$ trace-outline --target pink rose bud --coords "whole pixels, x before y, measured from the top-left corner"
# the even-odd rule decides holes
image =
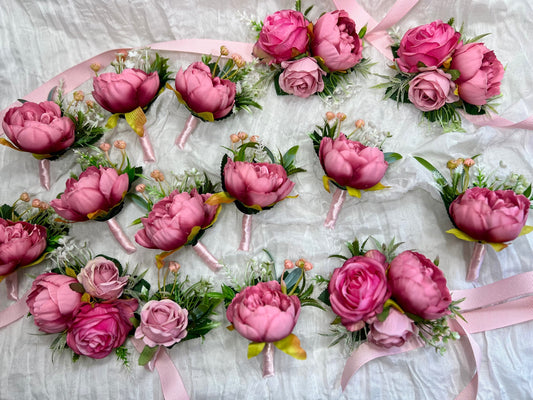
[[[371,324],[370,331],[367,338],[371,342],[379,346],[387,348],[395,346],[402,346],[412,335],[418,331],[413,321],[404,314],[392,307],[391,308],[389,314],[383,323],[377,320]]]
[[[22,151],[38,154],[52,154],[63,151],[71,146],[75,140],[75,126],[72,120],[66,116],[62,116],[60,108],[55,102],[49,101],[39,103],[27,102],[21,106],[10,108],[6,113],[3,120],[2,125],[4,132],[11,142]]]
[[[304,267],[303,267],[305,271],[309,271],[313,269],[313,267],[312,263],[311,263],[307,261],[304,263]]]
[[[466,233],[474,239],[490,242],[501,243],[511,241],[517,238],[527,221],[529,212],[530,202],[524,195],[519,195],[511,190],[497,190],[493,191],[487,188],[474,187],[467,190],[450,204],[449,213],[457,228]]]
[[[80,90],[73,92],[73,98],[74,100],[80,102],[78,101],[83,101],[85,96],[84,92]]]
[[[91,109],[92,108],[94,108],[94,101],[90,100],[86,100],[86,103],[87,107]]]
[[[188,312],[173,301],[168,299],[164,299],[157,301],[153,300],[146,303],[141,310],[141,321],[139,326],[135,332],[135,339],[142,339],[146,345],[151,347],[160,346],[164,346],[168,347],[180,341],[187,336]]]
[[[28,202],[30,201],[30,197],[28,193],[27,192],[23,192],[20,196],[20,200],[24,202]]]
[[[473,166],[474,164],[475,166],[475,161],[473,159],[469,158],[467,159],[465,159],[463,165],[464,163],[464,166],[469,168]]]
[[[298,319],[301,307],[299,298],[295,295],[288,296],[282,293],[280,284],[276,281],[260,282],[254,286],[248,286],[236,295],[227,309],[226,315],[228,320],[241,335],[247,339],[259,343],[264,342],[269,343],[278,341],[288,336],[294,328]]]
[[[144,184],[137,184],[135,188],[136,192],[143,193],[144,193],[145,189],[146,189],[146,185]]]
[[[50,204],[55,210],[58,215],[67,220],[76,222],[88,220],[91,214],[97,211],[107,212],[120,203],[128,189],[129,183],[129,179],[127,174],[118,175],[117,171],[112,168],[90,166],[80,174],[78,179],[73,178],[69,178],[66,183],[66,189],[61,195],[59,199],[52,200]]]
[[[259,136],[257,135],[252,135],[249,140],[251,140],[249,141],[255,143],[259,141]]]
[[[329,121],[333,120],[335,117],[335,113],[334,113],[330,111],[329,110],[326,114],[326,119]]]
[[[244,132],[241,131],[240,133],[239,131],[237,135],[239,139],[243,141],[247,139],[248,138],[248,134]]]
[[[231,134],[230,137],[231,142],[234,143],[238,143],[240,140],[237,134]]]
[[[460,44],[461,33],[455,31],[453,27],[439,20],[429,24],[418,26],[407,31],[401,40],[399,48],[397,52],[398,56],[396,60],[399,67],[402,71],[411,73],[419,71],[419,62],[426,67],[440,67],[447,60],[448,60],[454,51]]]
[[[365,121],[361,119],[358,119],[355,123],[356,130],[357,129],[359,129],[365,126]]]
[[[424,112],[436,110],[441,108],[447,103],[452,103],[458,101],[459,97],[454,94],[455,84],[451,79],[451,75],[446,73],[440,69],[424,72],[415,76],[409,83],[408,98],[415,107]]]
[[[231,56],[235,64],[238,68],[242,68],[245,66],[245,62],[241,55],[236,54],[234,54]]]
[[[114,143],[114,147],[115,147],[122,150],[126,148],[126,142],[122,140],[116,140]]]
[[[58,333],[64,331],[71,321],[74,312],[81,303],[81,294],[71,289],[70,285],[78,282],[74,278],[59,274],[51,273],[45,273],[37,277],[33,282],[26,302],[30,312],[33,316],[35,325],[37,325],[41,331],[48,333]]]
[[[102,151],[107,152],[111,149],[111,145],[108,143],[101,143],[99,147]]]
[[[289,269],[293,269],[295,267],[294,263],[290,260],[286,259],[284,262],[284,269],[289,270]]]
[[[221,46],[220,49],[220,53],[222,56],[226,56],[229,55],[229,51],[227,47],[225,46]]]
[[[168,267],[170,271],[170,272],[174,273],[178,273],[181,267],[182,266],[178,263],[174,261],[170,261]]]
[[[342,122],[342,121],[346,120],[347,117],[345,113],[342,113],[340,112],[336,114],[337,119]]]
[[[293,61],[284,61],[280,64],[284,69],[279,78],[279,85],[284,92],[295,95],[299,97],[306,98],[316,93],[324,91],[324,84],[322,76],[327,74],[322,70],[315,59],[310,57],[306,57]]]
[[[43,210],[47,210],[50,206],[47,202],[43,201],[41,201],[39,205],[39,209]]]
[[[39,208],[41,203],[42,202],[38,199],[34,199],[32,202],[32,207],[35,208]]]
[[[103,300],[116,300],[121,296],[124,288],[128,282],[128,276],[119,277],[119,270],[113,262],[101,256],[89,261],[84,268],[82,268],[77,276],[78,281],[82,284],[86,292],[93,297]]]
[[[101,65],[98,63],[92,63],[90,66],[90,67],[95,73],[99,71],[101,69]]]
[[[347,139],[344,134],[340,134],[337,139],[333,139],[326,137],[320,142],[319,155],[320,162],[327,176],[333,179],[341,186],[346,186],[358,189],[367,189],[379,183],[387,170],[388,164],[385,160],[383,152],[375,147],[367,147],[359,142]]]

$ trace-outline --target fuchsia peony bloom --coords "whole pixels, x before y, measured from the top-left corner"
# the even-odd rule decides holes
[[[399,67],[403,72],[411,73],[420,71],[420,63],[425,67],[440,67],[445,61],[451,57],[455,49],[459,47],[461,35],[451,26],[439,20],[420,26],[408,30],[401,40],[399,48],[397,52],[398,56],[396,60]]]
[[[288,336],[292,331],[298,319],[300,311],[300,299],[295,295],[288,296],[282,293],[280,284],[276,281],[260,282],[254,286],[247,287],[236,295],[227,309],[226,315],[228,320],[241,335],[252,342],[260,343],[265,342],[269,343],[278,341]]]
[[[33,316],[35,325],[37,325],[41,331],[48,333],[58,333],[64,331],[69,324],[75,311],[81,303],[81,294],[71,289],[70,285],[78,282],[74,278],[60,274],[50,273],[45,273],[37,277],[33,283],[26,302],[30,312]]]
[[[195,62],[189,66],[186,70],[180,69],[177,74],[175,80],[175,87],[188,107],[195,113],[200,113],[207,112],[212,113],[215,120],[227,116],[232,110],[235,103],[236,87],[235,83],[229,80],[217,77],[213,77],[208,66],[201,62]]]
[[[323,138],[320,144],[319,157],[322,166],[327,176],[333,179],[341,186],[347,186],[358,189],[367,189],[379,183],[383,177],[387,169],[388,164],[384,159],[384,153],[377,148],[365,146],[359,142],[347,139],[345,135],[341,133],[337,139],[332,139],[328,137]]]
[[[371,324],[368,336],[368,340],[376,345],[388,348],[395,346],[402,346],[417,330],[416,326],[412,320],[393,307],[391,307],[389,313],[385,321],[381,322],[377,319]]]
[[[353,326],[358,326],[359,322],[368,320],[381,312],[385,301],[391,297],[391,293],[387,281],[385,266],[379,261],[370,257],[356,256],[349,259],[339,268],[335,269],[331,278],[328,288],[332,310],[341,317],[341,322],[348,330],[352,330]]]
[[[182,309],[178,304],[171,300],[167,299],[157,301],[153,300],[146,303],[141,310],[141,322],[135,333],[135,338],[143,340],[146,345],[153,347],[161,345],[167,347],[177,343],[187,336],[188,312],[186,309]]]
[[[138,306],[137,299],[130,299],[128,300],[116,300],[111,303],[84,304],[79,307],[69,328],[67,334],[67,344],[75,353],[97,359],[103,358],[110,354],[112,350],[122,345],[132,327],[130,320]]]
[[[191,193],[185,192],[174,191],[168,196],[157,202],[153,207],[147,218],[141,219],[144,228],[138,231],[135,236],[135,240],[143,247],[158,249],[166,251],[174,250],[186,244],[194,227],[207,228],[213,221],[216,215],[218,206],[212,206],[204,203],[212,194],[204,194],[200,195],[194,188]]]
[[[412,104],[420,110],[425,112],[439,109],[447,103],[452,103],[458,101],[459,97],[454,94],[455,84],[451,79],[451,75],[446,73],[440,69],[419,73],[409,83],[408,97]]]
[[[95,217],[94,213],[101,212],[107,212],[120,203],[128,189],[129,183],[128,175],[124,173],[119,176],[116,170],[112,168],[90,166],[80,174],[78,179],[73,178],[67,179],[65,192],[61,194],[60,198],[52,200],[50,204],[61,217],[74,222],[84,221]]]
[[[10,108],[5,115],[2,123],[2,127],[5,133],[15,146],[24,151],[36,154],[51,154],[59,152],[68,148],[75,142],[75,126],[73,122],[70,118],[61,116],[61,109],[54,101],[46,101],[40,103],[26,102],[22,106]]]
[[[132,111],[139,107],[144,108],[154,99],[159,89],[160,82],[157,72],[153,72],[149,74],[139,69],[124,69],[120,74],[112,72],[106,73],[99,75],[93,79],[93,90],[92,95],[101,107],[112,113],[127,113]]]
[[[388,273],[388,281],[394,299],[404,311],[411,313],[425,319],[430,320],[437,319],[446,315],[450,314],[448,307],[451,303],[451,296],[446,284],[446,280],[442,271],[427,258],[421,254],[411,251],[404,251],[392,260]]]
[[[47,232],[45,227],[38,225],[34,225],[23,221],[15,222],[0,218],[0,276],[8,275],[18,267],[25,266],[37,260],[47,246]]]
[[[128,284],[128,276],[120,277],[118,269],[114,263],[104,257],[100,256],[89,261],[86,266],[82,268],[80,272],[77,276],[78,281],[82,284],[86,292],[92,296],[102,300],[116,300],[122,295],[123,289]]]
[[[305,19],[304,15],[300,12],[292,10],[282,10],[266,17],[263,23],[263,27],[260,33],[259,38],[253,49],[253,55],[269,63],[281,63],[307,51],[308,44],[309,40],[307,27],[310,23]]]
[[[357,34],[355,23],[344,10],[337,10],[332,12],[326,13],[320,17],[314,25],[313,34],[311,45],[312,54],[323,59],[324,63],[329,70],[334,71],[338,71],[350,69],[360,62],[362,57],[362,41]]]
[[[318,92],[322,92],[324,88],[324,84],[322,76],[327,74],[319,66],[315,58],[308,57],[292,61],[284,61],[280,64],[284,69],[279,78],[279,84],[281,89],[287,93],[295,95],[299,97],[306,98]]]
[[[499,190],[493,191],[487,188],[474,187],[467,190],[453,201],[449,208],[450,215],[458,229],[466,233],[474,239],[490,242],[501,243],[511,241],[517,238],[528,219],[530,202],[524,195],[517,195],[513,190]]]
[[[281,165],[268,163],[235,162],[229,158],[223,172],[225,188],[228,193],[246,206],[259,206],[263,208],[274,204],[282,200],[288,196],[295,184],[288,178],[285,170]]]
[[[496,57],[493,51],[489,50],[481,43],[471,43],[458,48],[455,52],[452,59],[451,68],[460,71],[460,76],[455,82],[458,86],[459,96],[468,103],[476,105],[483,105],[487,103],[487,99],[500,94],[500,84],[504,74],[504,69],[501,63]]]

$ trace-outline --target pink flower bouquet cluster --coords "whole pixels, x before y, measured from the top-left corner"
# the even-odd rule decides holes
[[[329,304],[337,317],[333,324],[342,324],[343,328],[334,330],[343,337],[349,336],[357,342],[365,338],[376,345],[388,348],[402,345],[415,336],[442,352],[441,342],[458,338],[458,334],[448,329],[446,319],[458,315],[457,303],[452,301],[443,273],[437,266],[422,254],[408,250],[397,255],[393,255],[399,244],[392,242],[387,246],[382,245],[380,250],[364,250],[365,241],[362,245],[356,240],[347,244],[353,257],[338,256],[346,260],[341,267],[335,269],[328,283],[328,287],[319,298]]]
[[[60,334],[52,345],[52,350],[62,350],[68,346],[75,354],[74,361],[81,355],[97,359],[104,358],[113,351],[123,359],[125,351],[120,349],[133,327],[131,320],[138,307],[138,300],[132,296],[136,295],[132,289],[142,278],[124,275],[120,263],[116,260],[103,256],[98,256],[85,262],[82,257],[76,257],[56,266],[53,271],[39,275],[33,283],[26,302],[33,317],[35,325],[43,332]]]
[[[423,112],[424,117],[433,122],[437,121],[447,131],[461,130],[461,118],[457,111],[461,109],[470,114],[485,114],[490,100],[500,94],[500,85],[504,72],[504,68],[493,52],[482,43],[477,42],[482,36],[467,41],[452,25],[453,19],[447,23],[437,20],[429,24],[418,26],[407,31],[399,43],[392,48],[395,58],[395,68],[398,74],[388,82],[377,86],[386,88],[386,96],[399,102],[410,103]]]
[[[346,73],[354,70],[356,66],[364,68],[367,64],[362,61],[362,39],[365,29],[357,32],[355,23],[344,9],[322,14],[313,25],[309,20],[304,13],[299,10],[282,10],[266,17],[262,23],[253,23],[260,32],[252,53],[263,62],[276,69],[274,80],[277,94],[291,94],[304,98],[317,94],[331,96],[338,84],[346,80]]]
[[[522,175],[513,174],[501,179],[491,174],[486,175],[480,167],[473,174],[472,167],[476,164],[473,158],[449,160],[447,166],[451,176],[451,181],[447,180],[432,164],[420,157],[414,157],[426,168],[431,171],[440,190],[442,199],[452,222],[455,228],[447,231],[460,239],[476,243],[467,274],[467,281],[472,281],[478,278],[480,267],[486,251],[485,243],[489,245],[496,251],[501,251],[509,245],[505,242],[510,242],[520,236],[533,231],[533,227],[526,225],[533,196],[531,184],[527,183]]]

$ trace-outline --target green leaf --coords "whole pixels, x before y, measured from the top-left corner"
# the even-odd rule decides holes
[[[451,73],[452,81],[453,81],[457,80],[460,76],[460,71],[455,69],[450,69],[447,71],[450,75]]]
[[[78,282],[73,283],[69,284],[70,289],[74,291],[75,292],[83,294],[85,293],[85,290],[82,284]]]
[[[377,315],[377,317],[380,322],[384,322],[388,316],[390,312],[390,307],[385,307],[382,312]]]
[[[401,159],[403,159],[402,158],[401,154],[393,152],[386,152],[384,153],[385,161],[390,164]]]
[[[138,363],[141,366],[148,364],[153,357],[157,351],[159,347],[158,346],[152,347],[145,345],[140,355]]]
[[[280,96],[289,95],[289,94],[281,89],[281,87],[279,83],[279,78],[281,74],[281,71],[280,73],[275,75],[273,78],[275,91],[276,91],[276,94]]]
[[[359,38],[363,38],[367,31],[367,25],[365,24],[361,30],[360,30],[358,34]]]
[[[330,296],[328,288],[325,288],[318,297],[318,299],[324,303],[329,306],[331,306],[330,300]]]
[[[299,338],[292,333],[285,338],[278,341],[274,342],[274,345],[279,349],[289,355],[299,360],[306,360],[306,354],[305,350],[301,347]]]
[[[484,107],[470,104],[465,102],[463,102],[463,107],[466,113],[470,114],[471,115],[482,115],[486,114],[486,109],[485,111]]]
[[[305,10],[303,14],[307,17],[308,13],[314,8],[314,5],[309,6],[306,10]]]
[[[127,197],[131,198],[131,199],[135,204],[144,209],[147,211],[151,211],[151,208],[148,203],[144,198],[139,195],[132,193],[127,193]]]
[[[14,209],[12,206],[5,204],[0,207],[0,218],[11,220],[12,220],[14,211]]]
[[[299,147],[298,145],[292,147],[281,157],[282,165],[285,169],[294,163],[297,151],[298,151]]]
[[[532,190],[532,186],[531,183],[523,193],[524,196],[528,198],[530,197]]]

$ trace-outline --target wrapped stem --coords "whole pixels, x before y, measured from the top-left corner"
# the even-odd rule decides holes
[[[325,228],[334,229],[338,216],[341,210],[346,197],[346,191],[336,187],[331,204],[324,224]]]
[[[470,282],[474,281],[478,279],[480,267],[483,261],[484,257],[486,253],[486,246],[482,243],[476,242],[474,248],[473,253],[471,257],[466,278],[466,281]]]
[[[119,224],[115,219],[116,218],[112,218],[106,221],[112,234],[118,242],[128,254],[133,254],[136,250],[136,248],[129,238],[126,235],[122,228]]]
[[[39,175],[41,186],[47,190],[51,189],[50,188],[50,160],[48,159],[42,159],[40,160],[39,161]]]
[[[263,354],[262,368],[263,378],[269,377],[275,375],[274,366],[274,345],[271,343],[266,343],[264,348],[262,352]]]
[[[251,235],[252,219],[252,215],[248,214],[244,214],[242,220],[242,232],[241,241],[238,250],[245,251],[249,251],[250,247]]]
[[[155,162],[156,158],[155,159],[155,155],[151,141],[145,129],[144,134],[144,135],[139,137],[139,138],[143,152],[144,161],[147,162]]]
[[[195,129],[197,127],[199,120],[198,118],[192,115],[190,115],[187,120],[186,119],[185,125],[182,131],[178,137],[175,142],[179,149],[183,149],[189,137]]]
[[[213,272],[217,272],[222,266],[218,261],[199,240],[196,245],[193,246],[193,248],[198,255],[204,262]]]
[[[5,277],[5,280],[7,292],[7,298],[11,300],[16,301],[18,300],[18,271],[16,270],[11,273]]]

